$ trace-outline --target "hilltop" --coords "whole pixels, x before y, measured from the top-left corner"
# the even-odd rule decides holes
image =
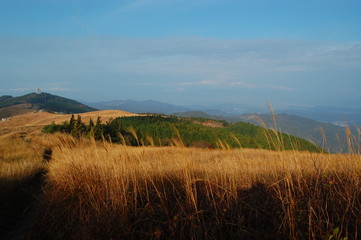
[[[68,113],[82,113],[86,112],[95,111],[96,109],[85,105],[74,100],[69,99],[62,97],[42,92],[44,93],[32,93],[17,97],[13,97],[8,95],[2,96],[0,98],[0,118],[5,118],[25,113],[31,112],[35,110],[43,110],[51,112]]]

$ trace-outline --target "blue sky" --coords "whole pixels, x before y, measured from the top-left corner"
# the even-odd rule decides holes
[[[361,0],[305,0],[301,1],[259,0],[128,0],[124,1],[66,0],[0,0],[0,95],[21,95],[32,91],[38,87],[47,92],[79,100],[93,102],[120,99],[146,100],[151,99],[182,105],[197,103],[221,103],[228,102],[260,106],[265,106],[269,100],[277,107],[292,105],[310,106],[317,105],[359,106],[361,98]]]

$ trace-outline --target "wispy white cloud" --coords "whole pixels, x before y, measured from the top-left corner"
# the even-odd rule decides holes
[[[271,89],[280,90],[291,91],[295,90],[294,88],[286,87],[287,86],[270,85],[263,85],[248,83],[237,81],[239,82],[233,82],[229,85],[232,86],[238,86],[251,89]]]
[[[127,3],[127,4],[120,8],[123,9],[131,9],[140,8],[157,5],[161,5],[170,4],[181,0],[132,0]]]
[[[243,91],[248,89],[281,91],[286,94],[292,91],[296,92],[302,89],[317,89],[316,85],[324,87],[333,94],[337,94],[340,89],[353,88],[360,90],[360,82],[358,77],[361,70],[361,42],[315,42],[295,40],[229,40],[206,38],[190,37],[147,39],[134,39],[115,37],[95,37],[66,39],[58,38],[36,38],[0,37],[0,81],[6,81],[5,89],[17,88],[22,85],[11,85],[10,79],[25,79],[29,82],[34,80],[38,86],[44,86],[53,91],[73,91],[81,86],[90,89],[105,88],[105,86],[115,86],[132,88],[148,86],[152,89],[162,91],[166,88],[174,90],[178,88],[185,92],[194,87],[198,86],[215,90],[218,88]],[[65,80],[73,84],[67,85],[57,84]]]
[[[272,89],[277,90],[292,91],[295,89],[288,87],[284,86],[272,85],[268,85],[256,84],[238,81],[236,82],[229,82],[210,80],[202,80],[204,81],[186,82],[182,82],[178,85],[185,86],[217,86],[236,87],[240,87],[250,89]]]
[[[69,88],[55,87],[43,87],[45,88],[40,88],[41,91],[50,92],[75,92],[80,90],[78,90]],[[3,92],[34,92],[38,89],[36,88],[29,88],[26,87],[22,88],[15,88],[0,90]],[[29,84],[25,84],[23,85],[27,85]],[[45,85],[44,83],[43,85]]]
[[[51,87],[49,88],[45,88],[42,90],[47,91],[51,91],[66,92],[73,92],[78,91],[78,90],[67,88],[55,87]]]
[[[130,11],[137,10],[145,8],[172,5],[176,5],[180,3],[184,6],[191,7],[198,7],[208,5],[217,4],[231,1],[229,0],[191,0],[193,1],[185,0],[130,0],[120,6],[119,7],[115,12]]]
[[[201,80],[203,81],[189,82],[182,82],[178,85],[187,86],[201,85],[210,86],[215,86],[220,84],[221,83],[213,80]]]
[[[213,77],[215,72],[226,73],[230,75],[238,75],[244,73],[275,72],[293,72],[330,69],[361,68],[361,43],[348,43],[316,42],[285,40],[226,40],[188,37],[153,39],[132,39],[111,37],[105,38],[87,38],[69,39],[47,38],[9,38],[5,37],[0,39],[0,46],[1,60],[16,61],[12,58],[22,56],[23,60],[17,59],[18,63],[32,60],[36,63],[41,61],[50,59],[54,62],[53,67],[60,63],[58,70],[62,67],[70,65],[77,69],[81,67],[87,70],[103,70],[154,73],[163,73],[192,74],[209,72]]]
[[[269,86],[265,86],[266,88],[273,89],[281,90],[290,91],[294,91],[295,89],[296,88],[292,88],[284,86],[271,85]]]
[[[35,91],[35,89],[33,88],[12,88],[14,89],[9,89],[10,92],[22,92]]]

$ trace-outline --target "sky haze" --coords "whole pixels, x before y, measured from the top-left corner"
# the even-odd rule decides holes
[[[361,83],[361,1],[308,0],[300,1],[190,0],[136,0],[118,1],[72,0],[12,0],[0,0],[0,95],[21,95],[39,88],[46,92],[88,102],[97,102],[117,99],[156,100],[181,105],[200,103],[220,103],[229,102],[259,106],[265,105],[269,100],[276,106],[298,105],[302,106],[329,105],[359,107]]]

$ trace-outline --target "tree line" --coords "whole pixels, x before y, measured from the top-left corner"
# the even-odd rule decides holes
[[[195,123],[191,118],[184,119],[173,116],[154,115],[127,117],[119,117],[114,119],[110,119],[104,123],[99,116],[94,123],[91,118],[86,125],[82,120],[79,114],[76,118],[73,114],[69,120],[59,124],[53,123],[44,127],[43,132],[48,133],[63,132],[77,138],[84,137],[92,137],[96,140],[104,141],[104,140],[116,143],[120,143],[133,146],[145,145],[162,146],[167,146],[177,144],[181,144],[185,146],[189,146],[207,148],[235,148],[239,147],[246,148],[259,148],[275,150],[286,149],[291,149],[315,151],[320,151],[314,144],[302,139],[268,130],[249,123],[241,122],[220,127],[210,127]]]

